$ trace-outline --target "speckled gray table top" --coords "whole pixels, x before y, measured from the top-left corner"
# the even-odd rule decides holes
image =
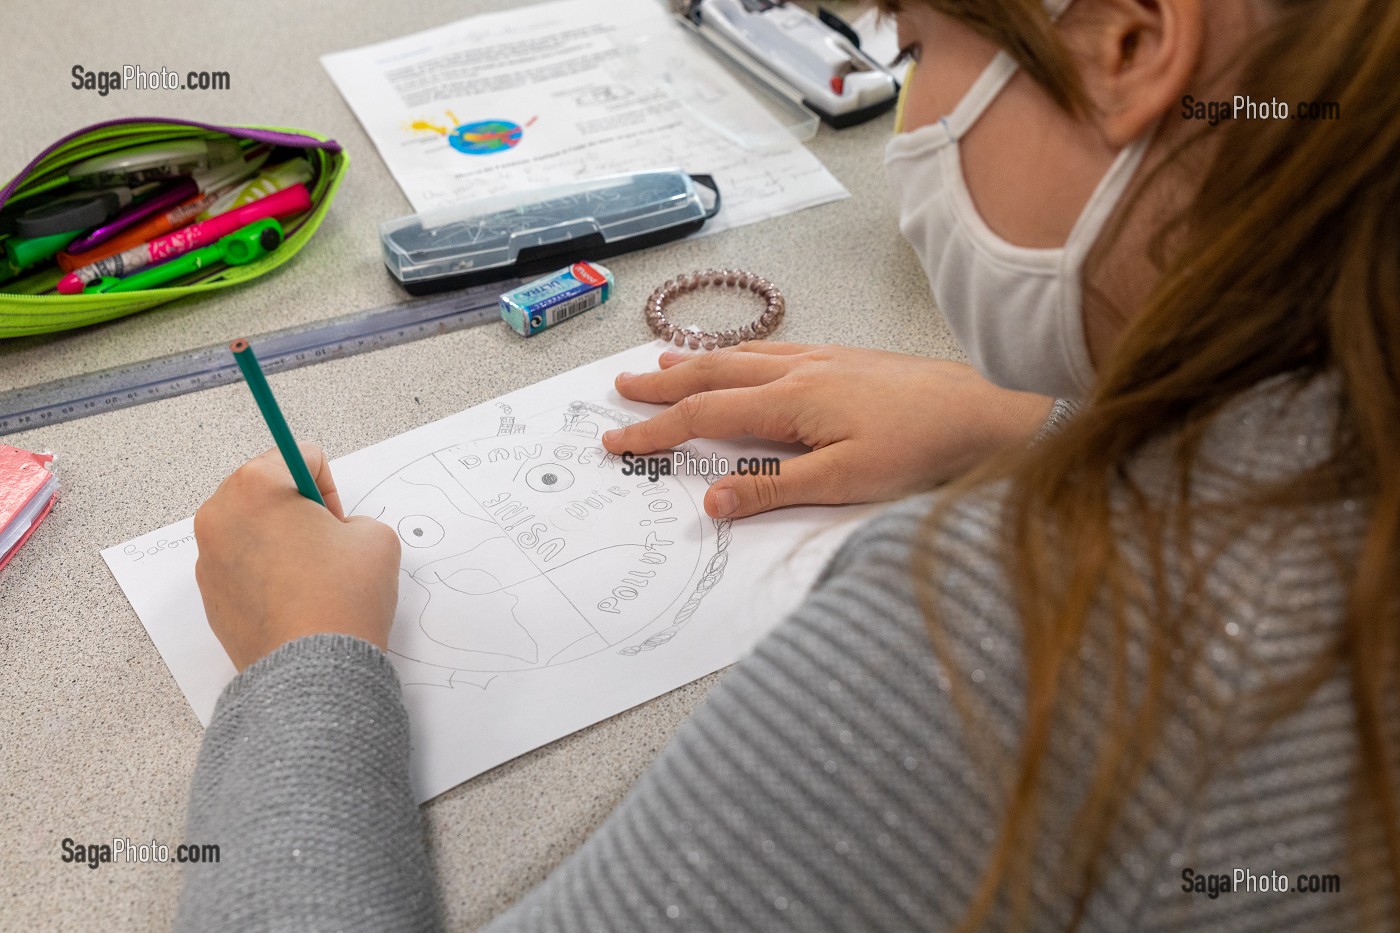
[[[100,549],[189,515],[231,469],[268,446],[264,433],[244,429],[252,410],[244,387],[233,385],[4,438],[10,443],[59,453],[63,495],[49,519],[0,576],[0,781],[0,929],[147,929],[168,927],[180,883],[175,865],[110,865],[96,871],[60,861],[62,839],[180,842],[188,782],[202,729],[99,555]],[[318,62],[319,56],[511,5],[499,0],[432,0],[395,4],[340,0],[200,4],[197,16],[176,0],[49,0],[8,6],[0,17],[0,85],[6,97],[0,122],[0,176],[7,179],[47,144],[79,126],[120,116],[153,115],[302,127],[333,136],[352,154],[350,173],[321,231],[296,260],[257,284],[59,336],[0,341],[0,391],[389,303],[401,297],[379,258],[376,224],[410,210],[396,183]],[[296,432],[337,456],[648,339],[640,307],[654,285],[678,272],[717,264],[764,273],[786,291],[790,308],[780,339],[864,345],[953,357],[958,355],[911,252],[899,236],[880,161],[891,117],[838,133],[825,128],[808,145],[851,192],[851,199],[765,222],[608,261],[618,280],[615,296],[605,307],[527,341],[497,324],[274,376],[274,388]],[[464,930],[487,920],[545,875],[599,824],[713,682],[709,677],[503,766],[432,801],[425,809],[450,920]],[[228,91],[89,93],[70,88],[74,64],[92,70],[124,65],[229,71]]]

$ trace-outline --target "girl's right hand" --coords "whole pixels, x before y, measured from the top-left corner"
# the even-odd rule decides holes
[[[210,626],[239,671],[288,642],[313,633],[338,632],[362,638],[385,650],[397,600],[400,546],[395,530],[367,516],[345,516],[324,452],[314,445],[301,445],[302,452],[325,503],[325,508],[300,495],[282,456],[275,448],[244,464],[195,513],[194,530],[199,552],[194,571]]]

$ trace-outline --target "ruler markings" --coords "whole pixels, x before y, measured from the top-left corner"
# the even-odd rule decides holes
[[[0,435],[51,425],[235,382],[241,377],[226,344],[218,344],[0,393]],[[250,338],[266,371],[279,372],[368,352],[499,320],[498,295],[517,286],[520,280],[510,280],[292,327]]]

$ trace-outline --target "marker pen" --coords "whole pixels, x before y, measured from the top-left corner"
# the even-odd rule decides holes
[[[69,231],[48,236],[32,238],[11,237],[3,241],[3,250],[8,264],[14,267],[16,271],[21,271],[54,255],[77,236],[80,231]]]
[[[283,230],[275,219],[266,218],[247,225],[205,246],[123,278],[105,277],[84,289],[88,293],[119,293],[155,288],[203,269],[217,262],[222,262],[232,265],[243,265],[262,258],[282,244]]]
[[[259,220],[283,217],[310,209],[311,201],[305,185],[299,184],[252,203],[220,215],[202,223],[189,226],[66,275],[58,283],[57,290],[62,294],[78,294],[91,282],[107,277],[125,276],[145,267],[189,252]]]
[[[194,195],[165,213],[148,219],[114,237],[99,247],[80,253],[65,251],[56,255],[57,264],[66,272],[72,272],[155,239],[194,221],[206,206],[212,203],[217,195],[211,194]]]

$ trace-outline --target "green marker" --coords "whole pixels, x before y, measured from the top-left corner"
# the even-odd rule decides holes
[[[6,264],[13,267],[16,273],[37,263],[53,257],[84,231],[79,230],[35,238],[11,237],[3,242]]]
[[[216,262],[222,262],[232,265],[241,265],[260,259],[279,247],[283,239],[283,230],[275,219],[268,218],[251,224],[225,236],[211,244],[121,278],[105,276],[87,285],[83,290],[85,294],[126,292],[156,287],[198,271]]]
[[[244,377],[267,424],[301,495],[323,506],[324,501],[266,379],[265,375],[247,339],[241,337],[230,344],[230,349]]]

